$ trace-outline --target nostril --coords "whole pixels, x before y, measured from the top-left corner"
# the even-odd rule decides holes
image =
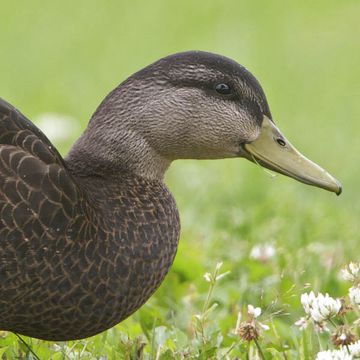
[[[283,147],[287,144],[286,143],[282,138],[277,138],[276,140],[279,145]]]

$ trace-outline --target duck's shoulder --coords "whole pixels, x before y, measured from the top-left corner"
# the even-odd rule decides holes
[[[42,161],[47,164],[55,163],[64,166],[64,162],[58,151],[42,131],[16,108],[4,100],[0,98],[0,146],[14,146],[27,152],[38,158]]]
[[[1,99],[0,104],[0,211],[2,215],[0,226],[3,236],[10,236],[14,228],[22,228],[22,232],[17,232],[16,240],[21,244],[27,239],[41,235],[40,229],[52,232],[58,236],[64,233],[69,221],[77,210],[77,205],[82,199],[82,192],[66,168],[63,159],[54,146],[41,131],[29,120],[15,108]],[[33,233],[34,228],[39,230],[38,234]]]

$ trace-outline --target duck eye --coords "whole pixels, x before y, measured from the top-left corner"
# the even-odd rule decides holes
[[[224,94],[224,95],[232,93],[231,92],[231,88],[228,84],[222,83],[220,83],[215,86],[215,90],[220,94]]]

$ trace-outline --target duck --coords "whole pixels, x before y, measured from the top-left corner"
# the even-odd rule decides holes
[[[243,158],[307,184],[340,194],[342,189],[340,182],[322,168],[303,156],[284,136],[274,122],[262,87],[249,70],[227,57],[203,51],[188,51],[167,56],[147,66],[129,77],[107,95],[90,119],[87,127],[66,156],[62,157],[46,135],[14,107],[4,100],[0,100],[0,329],[43,340],[64,341],[86,338],[107,330],[131,315],[147,301],[163,281],[173,262],[177,250],[180,232],[179,215],[174,198],[164,182],[164,176],[171,163],[178,159],[210,159]]]

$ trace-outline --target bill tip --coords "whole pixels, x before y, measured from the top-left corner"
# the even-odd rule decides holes
[[[343,189],[341,184],[339,182],[339,186],[337,191],[336,194],[338,196],[342,193]]]

